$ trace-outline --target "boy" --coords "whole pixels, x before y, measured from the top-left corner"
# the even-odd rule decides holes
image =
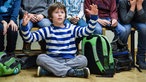
[[[37,71],[37,75],[39,76],[44,75],[48,75],[51,73],[52,73],[56,76],[63,77],[68,76],[79,77],[83,77],[88,78],[90,74],[90,72],[88,68],[86,67],[87,65],[87,61],[86,57],[82,55],[77,55],[76,57],[76,49],[77,51],[75,44],[75,38],[83,36],[87,36],[91,34],[94,30],[97,18],[98,10],[96,5],[91,5],[91,10],[86,9],[88,13],[91,14],[91,19],[88,27],[81,27],[71,24],[64,24],[64,21],[66,17],[66,11],[65,6],[60,3],[61,2],[57,2],[55,3],[49,7],[48,12],[48,16],[51,21],[52,21],[52,25],[51,26],[42,28],[35,32],[31,32],[27,29],[29,28],[27,24],[31,18],[31,15],[28,15],[26,12],[23,18],[23,21],[21,30],[23,34],[25,41],[30,42],[39,41],[43,39],[45,39],[47,43],[46,48],[47,46],[47,54],[40,54],[37,59],[36,61],[39,66]]]

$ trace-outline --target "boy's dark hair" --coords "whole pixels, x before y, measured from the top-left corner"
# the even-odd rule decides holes
[[[67,17],[66,12],[66,8],[62,3],[58,2],[57,2],[53,4],[48,8],[48,17],[52,23],[52,17],[53,19],[52,15],[53,11],[58,8],[59,9],[63,9],[65,12],[65,19]]]

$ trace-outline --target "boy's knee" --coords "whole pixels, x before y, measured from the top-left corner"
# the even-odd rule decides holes
[[[44,59],[45,54],[41,54],[37,57],[36,61],[37,65],[40,65],[40,61],[41,63]]]
[[[78,62],[82,63],[81,64],[81,67],[86,67],[87,65],[87,58],[83,55],[78,55]]]

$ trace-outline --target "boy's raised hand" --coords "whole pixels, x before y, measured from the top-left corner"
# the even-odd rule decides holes
[[[27,25],[30,20],[32,16],[26,12],[25,11],[23,18],[23,20],[22,25],[25,26]]]
[[[88,9],[85,10],[91,15],[98,15],[98,9],[97,5],[92,4],[91,6],[90,4],[91,9],[90,10]]]

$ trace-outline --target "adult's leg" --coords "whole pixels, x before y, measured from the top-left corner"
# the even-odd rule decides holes
[[[98,23],[96,23],[96,27],[93,33],[94,34],[102,34],[102,26]]]
[[[115,36],[118,36],[123,43],[125,41],[125,37],[126,39],[129,35],[126,30],[124,26],[122,26],[119,22],[118,24],[115,28]],[[127,43],[126,41],[125,43]]]
[[[18,31],[12,31],[12,28],[10,26],[7,31],[7,41],[6,52],[12,55],[14,55],[14,52],[16,48],[17,37],[18,35]]]
[[[3,26],[1,22],[0,24],[0,52],[3,51],[4,51],[4,39],[3,30]]]
[[[124,44],[127,44],[129,35],[130,35],[131,31],[131,24],[123,24],[123,27],[125,27],[126,31],[125,37],[124,37],[122,41],[123,41]]]
[[[143,69],[146,69],[146,60],[145,62],[146,56],[146,37],[145,39],[146,35],[146,23],[136,23],[136,27],[138,31],[138,45],[137,58],[137,64],[139,64],[139,67]]]

